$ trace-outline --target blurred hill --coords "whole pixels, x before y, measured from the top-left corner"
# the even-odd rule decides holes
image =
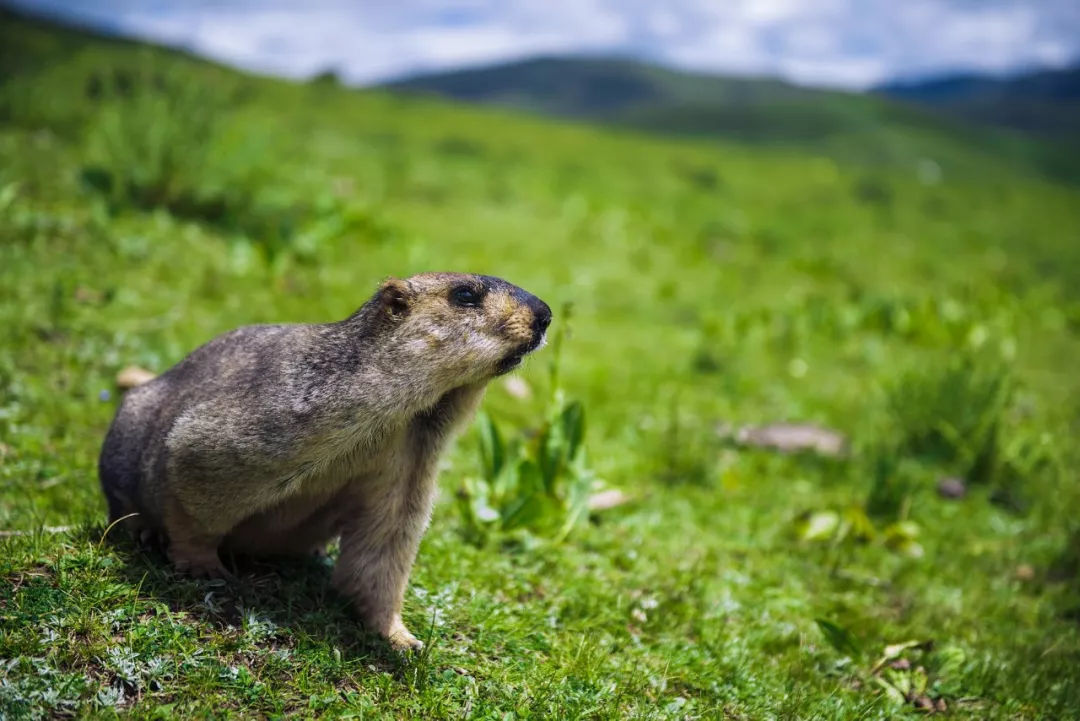
[[[995,125],[1034,134],[1055,137],[1077,134],[1080,129],[1080,66],[1058,70],[1033,72],[1002,78],[971,74],[955,75],[924,80],[884,84],[875,89],[876,94],[914,103],[929,109],[950,114],[974,123]]]
[[[667,134],[714,137],[748,143],[795,147],[829,155],[841,161],[868,164],[904,165],[921,156],[950,167],[970,167],[972,156],[995,155],[1061,180],[1080,180],[1080,153],[1063,153],[1047,144],[1052,138],[1026,131],[1075,128],[1075,74],[1044,74],[1003,84],[978,78],[882,88],[878,93],[862,94],[801,87],[777,79],[739,78],[681,72],[627,59],[544,57],[485,67],[414,76],[386,85],[394,90],[432,94],[461,101],[618,125]],[[985,115],[988,104],[994,108],[995,127],[987,127]]]
[[[1030,146],[1036,163],[1054,177],[1076,180],[1080,159],[1080,66],[1057,70],[1031,72],[1003,78],[968,74],[943,77],[925,80],[886,84],[874,89],[877,95],[903,101],[948,117],[983,127],[1003,128],[1037,141]]]

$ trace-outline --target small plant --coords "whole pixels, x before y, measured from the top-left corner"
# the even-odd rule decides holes
[[[908,706],[925,713],[942,713],[948,710],[949,700],[962,695],[957,677],[961,675],[967,656],[963,649],[954,645],[947,645],[938,650],[933,640],[911,640],[885,645],[881,651],[872,655],[848,628],[828,619],[818,617],[815,621],[826,643],[845,659],[835,667],[851,675],[860,687],[881,695],[887,703],[896,707]],[[872,665],[867,665],[872,657],[876,659]]]
[[[214,218],[224,213],[225,199],[216,193],[210,193],[200,180],[211,157],[212,143],[218,132],[224,99],[205,85],[192,82],[151,63],[139,70],[122,69],[91,74],[88,84],[98,111],[87,135],[88,153],[92,163],[84,169],[83,178],[88,185],[107,194],[114,203],[132,205],[139,208],[164,208]]]
[[[889,409],[897,441],[896,456],[906,455],[927,462],[941,464],[970,483],[990,486],[993,500],[1016,511],[1025,507],[1021,489],[1026,480],[1038,474],[1060,472],[1060,461],[1051,435],[1016,426],[1010,419],[1016,387],[1008,368],[999,361],[978,360],[974,355],[964,355],[940,369],[907,373],[890,392]]]
[[[1000,451],[1000,433],[1002,422],[1011,402],[1014,386],[1007,369],[999,362],[979,363],[973,356],[963,355],[940,368],[910,372],[901,378],[889,394],[889,409],[899,435],[900,450],[928,460],[960,464],[966,472],[987,472],[989,459]]]
[[[865,472],[869,474],[870,486],[865,503],[865,511],[872,518],[890,521],[901,520],[906,518],[912,495],[915,489],[910,473],[904,466],[901,455],[893,444],[883,441],[874,446],[866,453]]]
[[[918,539],[921,530],[919,525],[910,519],[902,518],[890,522],[872,518],[863,507],[853,505],[842,510],[826,509],[805,512],[795,519],[793,530],[796,537],[803,542],[830,545],[879,543],[894,553],[912,558],[922,558],[924,550]]]
[[[794,534],[800,541],[835,545],[857,543],[880,543],[893,552],[913,558],[920,558],[924,552],[919,542],[920,526],[910,518],[911,499],[917,488],[915,479],[918,468],[898,450],[895,442],[883,439],[873,442],[858,451],[858,461],[853,468],[860,478],[868,478],[869,486],[864,500],[842,509],[829,508],[806,511],[795,519]]]
[[[511,531],[522,529],[562,539],[585,514],[594,477],[585,464],[581,442],[584,429],[583,408],[577,401],[558,408],[556,415],[548,420],[538,437],[529,443],[518,437],[506,443],[495,422],[485,413],[477,420],[482,474],[480,478],[466,478],[458,494],[459,506],[466,525],[466,534],[475,542],[483,543],[492,531]]]
[[[659,446],[655,455],[658,462],[657,477],[667,484],[709,485],[715,475],[712,461],[714,454],[710,446],[711,439],[707,433],[702,431],[700,422],[688,422],[680,410],[677,399],[672,401],[658,437]]]
[[[133,208],[137,210],[163,209],[177,217],[205,223],[249,237],[271,261],[289,247],[298,229],[311,212],[275,185],[265,158],[265,142],[258,133],[246,129],[241,138],[227,132],[225,120],[237,94],[229,83],[195,82],[162,62],[148,62],[144,68],[92,72],[87,82],[87,93],[96,110],[87,126],[86,141],[87,164],[82,168],[81,179],[86,187],[104,196],[112,208]]]
[[[552,396],[545,420],[539,431],[529,438],[522,432],[507,440],[494,420],[486,413],[478,414],[477,429],[480,477],[466,477],[457,495],[458,505],[464,521],[466,534],[473,543],[483,544],[493,532],[528,531],[562,540],[587,513],[589,496],[597,480],[587,463],[583,444],[585,433],[585,411],[580,401],[568,401],[559,384],[559,369],[562,345],[570,313],[568,305],[563,311],[563,319],[553,341],[553,358],[550,371]]]

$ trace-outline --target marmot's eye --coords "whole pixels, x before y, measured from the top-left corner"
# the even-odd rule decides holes
[[[482,301],[482,294],[470,286],[460,286],[453,288],[450,294],[451,301],[456,305],[466,307],[476,307],[480,305]]]

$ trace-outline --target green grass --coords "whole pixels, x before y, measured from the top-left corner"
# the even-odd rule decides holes
[[[0,717],[267,717],[676,718],[921,718],[902,692],[945,701],[953,718],[1063,718],[1080,714],[1080,543],[1077,433],[1080,429],[1080,193],[989,164],[985,173],[923,185],[912,168],[852,166],[792,152],[656,139],[364,92],[246,77],[169,53],[11,21],[0,31],[0,405],[0,530],[26,532],[0,541]],[[95,457],[118,398],[113,376],[128,363],[162,371],[212,335],[247,323],[344,318],[384,277],[432,269],[470,270],[503,276],[575,314],[561,353],[560,386],[585,409],[588,470],[634,499],[557,535],[509,528],[477,544],[453,494],[465,479],[484,479],[475,428],[450,453],[432,526],[424,540],[406,600],[406,620],[429,644],[420,657],[398,657],[361,629],[321,564],[240,560],[241,583],[221,586],[175,577],[162,558],[105,533]],[[190,125],[175,121],[164,140],[214,148],[194,170],[186,160],[143,176],[153,156],[100,138],[113,122],[139,134],[154,96],[96,99],[85,92],[90,78],[133,67],[160,72],[221,100],[205,139],[192,139]],[[736,448],[717,426],[806,420],[840,429],[852,439],[850,456],[833,459]],[[551,395],[548,348],[518,373],[533,391],[524,401],[494,383],[484,405],[508,442],[544,424]],[[963,500],[941,500],[933,489],[940,476],[970,473],[986,457]],[[161,197],[117,191],[122,177],[164,180]]]

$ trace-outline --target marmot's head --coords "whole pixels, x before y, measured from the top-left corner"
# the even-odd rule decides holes
[[[384,282],[368,305],[377,314],[382,337],[389,339],[384,360],[399,364],[407,372],[421,375],[448,389],[464,383],[479,382],[510,371],[520,364],[524,356],[542,345],[552,316],[549,306],[537,297],[501,279],[490,276],[454,273],[424,273],[404,279],[391,278]]]

